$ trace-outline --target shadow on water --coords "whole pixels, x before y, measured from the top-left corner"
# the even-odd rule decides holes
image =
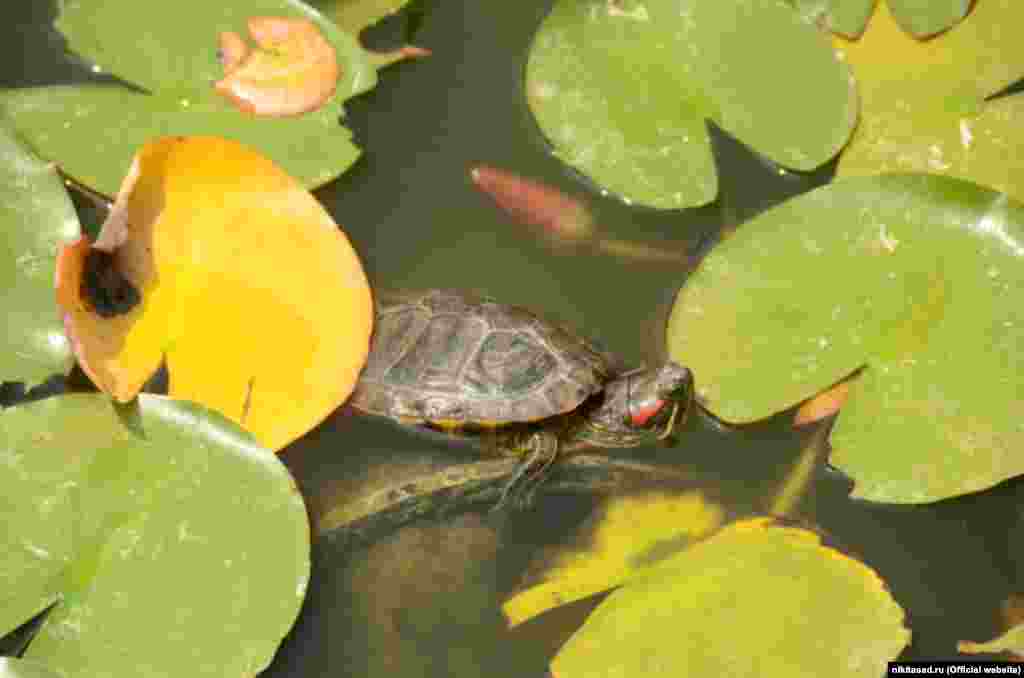
[[[382,72],[377,88],[347,104],[347,123],[365,154],[348,173],[316,193],[351,237],[375,286],[395,288],[455,287],[479,290],[572,326],[634,363],[658,358],[663,309],[687,276],[687,266],[645,266],[608,256],[562,257],[526,235],[470,184],[468,168],[484,162],[589,198],[597,219],[612,235],[700,255],[726,230],[772,205],[830,179],[831,164],[811,174],[783,173],[716,129],[713,138],[721,182],[720,200],[704,208],[666,212],[630,207],[598,190],[553,157],[526,107],[522,79],[530,38],[551,4],[546,0],[499,3],[416,0],[407,10],[365,33],[372,46],[384,49],[410,41],[434,51],[430,58],[401,63]],[[586,518],[593,502],[580,494],[546,494],[528,512],[486,514],[474,511],[417,522],[369,544],[320,538],[314,546],[314,572],[305,608],[266,676],[467,675],[542,676],[548,659],[596,601],[587,600],[550,613],[511,632],[505,629],[496,602],[511,589],[535,550],[554,543]],[[994,633],[1001,601],[1020,586],[1021,564],[1006,546],[1022,483],[1005,483],[991,492],[920,507],[878,506],[849,500],[843,478],[822,469],[800,511],[828,531],[836,543],[878,570],[909,615],[916,637],[907,657],[955,657],[955,640]],[[325,511],[370,477],[475,458],[474,445],[427,437],[389,423],[339,412],[284,452],[315,515]],[[651,463],[683,464],[701,484],[724,498],[736,516],[755,511],[790,468],[802,440],[781,418],[739,431],[723,432],[694,419],[674,447],[621,452]],[[50,26],[54,3],[18,2],[5,9],[0,85],[20,86],[91,79],[95,75],[78,60],[62,56],[63,40]]]

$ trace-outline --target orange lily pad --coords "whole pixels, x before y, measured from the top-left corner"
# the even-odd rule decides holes
[[[146,144],[136,155],[110,215],[95,243],[82,240],[64,247],[57,260],[57,299],[65,317],[65,328],[81,366],[99,388],[120,401],[131,400],[164,359],[168,367],[170,396],[203,403],[249,429],[267,448],[279,449],[314,426],[348,397],[368,354],[373,312],[368,282],[350,242],[319,203],[293,178],[260,154],[233,141],[213,137],[165,137]]]
[[[280,17],[251,17],[246,25],[258,48],[252,51],[236,32],[223,32],[220,36],[220,53],[226,76],[215,84],[216,90],[233,102],[241,111],[258,115],[279,116],[297,115],[318,109],[326,103],[335,92],[340,72],[335,50],[311,20]]]

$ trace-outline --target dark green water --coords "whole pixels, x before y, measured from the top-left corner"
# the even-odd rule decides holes
[[[586,196],[606,234],[696,256],[726,227],[828,179],[829,167],[812,176],[781,175],[730,139],[715,136],[722,196],[707,208],[666,213],[636,208],[600,195],[551,156],[526,107],[521,80],[530,38],[548,8],[547,0],[508,2],[432,2],[420,2],[367,37],[380,46],[397,44],[405,35],[435,53],[428,59],[400,64],[383,72],[377,89],[349,103],[349,122],[366,154],[344,177],[316,193],[352,239],[375,286],[399,288],[456,287],[480,290],[507,302],[529,307],[577,328],[630,361],[655,358],[666,305],[686,277],[686,265],[653,264],[603,255],[567,256],[554,252],[500,212],[470,184],[468,169],[476,163],[492,164]],[[305,676],[539,676],[561,640],[580,620],[586,604],[556,611],[511,633],[504,630],[498,611],[499,595],[511,588],[537,546],[554,542],[585,517],[590,503],[576,496],[548,496],[524,513],[452,516],[385,535],[373,548],[355,548],[326,539],[315,546],[316,567],[304,613],[266,675],[279,678]],[[915,640],[906,658],[953,658],[958,638],[984,639],[994,634],[999,602],[1012,590],[1021,590],[1020,567],[1007,541],[1020,483],[1005,484],[992,492],[925,507],[870,506],[845,499],[846,484],[822,471],[802,509],[840,544],[878,570],[908,613]],[[472,458],[473,448],[419,436],[385,422],[338,414],[289,448],[284,455],[314,507],[328,508],[339,489],[386,468]],[[638,459],[683,463],[697,482],[717,491],[737,514],[749,511],[778,483],[798,449],[799,438],[775,421],[727,436],[692,421],[672,448],[630,451]],[[0,24],[0,85],[11,86],[71,81],[89,77],[86,67],[64,56],[60,37],[47,27],[55,8],[37,0],[6,0]]]

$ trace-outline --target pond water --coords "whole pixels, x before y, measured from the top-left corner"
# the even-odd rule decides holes
[[[830,179],[829,166],[811,175],[783,173],[722,134],[714,134],[721,189],[719,201],[705,208],[665,212],[628,206],[599,192],[553,157],[525,104],[522,80],[529,40],[551,3],[547,0],[508,2],[422,1],[367,33],[370,43],[390,47],[408,37],[434,55],[382,71],[378,87],[348,104],[348,122],[365,154],[346,175],[316,193],[351,239],[375,287],[404,288],[449,287],[472,289],[530,309],[575,328],[631,363],[658,360],[667,306],[687,276],[687,264],[641,261],[600,253],[574,255],[556,252],[501,212],[470,183],[469,168],[485,162],[584,196],[607,236],[697,258],[727,229],[772,205]],[[414,524],[367,547],[325,538],[315,546],[316,567],[305,609],[266,676],[524,676],[543,675],[546,662],[594,601],[568,606],[509,633],[498,614],[499,596],[513,587],[535,549],[555,542],[585,517],[592,504],[582,495],[544,495],[528,512],[481,514],[472,512]],[[1019,585],[1019,565],[1006,543],[1019,483],[1008,483],[989,493],[924,507],[882,507],[847,500],[844,480],[821,469],[800,514],[820,525],[834,540],[878,570],[908,614],[915,638],[906,658],[952,658],[966,628],[976,640],[993,636],[1000,601]],[[412,432],[386,422],[338,413],[283,453],[316,512],[328,511],[348,487],[394,469],[426,467],[473,458],[474,447]],[[693,419],[671,447],[621,451],[639,460],[681,464],[699,485],[714,491],[736,515],[751,512],[776,488],[794,460],[802,439],[776,420],[727,434]],[[14,15],[0,27],[0,78],[6,87],[87,78],[87,68],[61,56],[60,39],[47,29],[54,8],[27,0],[3,11]]]

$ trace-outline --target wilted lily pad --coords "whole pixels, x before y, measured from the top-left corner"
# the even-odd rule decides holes
[[[145,395],[129,406],[117,406],[98,393],[53,398],[0,411],[0,521],[6,527],[0,533],[0,634],[6,633],[50,605],[54,606],[24,655],[67,676],[142,675],[253,676],[265,667],[296,617],[304,596],[309,574],[309,533],[304,504],[292,479],[277,458],[230,422],[193,404]]]
[[[224,136],[255,146],[311,188],[334,178],[354,162],[360,153],[340,123],[343,101],[375,86],[377,57],[361,48],[358,40],[298,0],[232,0],[226,3],[195,0],[156,4],[117,0],[99,3],[80,0],[63,1],[56,24],[67,39],[69,48],[112,74],[148,90],[148,94],[113,85],[81,84],[9,90],[2,96],[18,128],[44,157],[57,161],[66,172],[106,195],[114,194],[137,148],[150,138],[167,134]],[[248,19],[261,16],[290,17],[310,20],[336,52],[340,73],[334,97],[319,110],[294,117],[267,119],[240,112],[214,89],[214,84],[225,75],[218,57],[218,38],[224,31],[246,36]]]
[[[1024,281],[1024,208],[1000,193],[946,177],[910,175],[845,179],[793,199],[748,222],[709,255],[679,293],[667,328],[670,357],[692,367],[708,408],[729,421],[752,422],[793,406],[865,367],[854,381],[832,434],[832,462],[856,480],[854,495],[881,501],[924,502],[982,489],[1024,472],[1024,428],[1018,407],[1024,386],[1024,308],[1019,300]]]
[[[525,78],[530,107],[558,156],[622,198],[661,208],[678,208],[711,202],[718,191],[705,120],[710,119],[761,153],[785,166],[809,171],[828,160],[846,143],[857,116],[848,69],[834,56],[826,38],[783,1],[750,3],[744,0],[559,0],[535,37]]]
[[[934,35],[949,28],[964,18],[971,6],[971,0],[877,0],[877,5],[886,5],[879,12],[891,13],[902,30],[907,32],[919,39]],[[794,0],[794,4],[802,11],[814,14],[822,18],[825,26],[830,30],[848,37],[861,36],[876,5],[876,0]]]
[[[631,580],[604,600],[552,662],[552,672],[560,678],[615,676],[669,675],[738,677],[759,676],[874,678],[885,673],[886,662],[894,659],[909,640],[910,633],[903,625],[904,613],[869,567],[821,544],[817,535],[802,529],[775,527],[761,518],[737,523],[651,567],[643,576]]]
[[[231,141],[207,136],[153,140],[139,151],[110,216],[94,246],[82,241],[63,250],[60,258],[57,296],[80,364],[97,385],[120,401],[130,400],[165,358],[168,366],[170,395],[210,406],[253,432],[261,442],[275,451],[316,425],[349,396],[368,353],[373,314],[369,287],[359,261],[348,240],[318,202],[293,179],[260,154]],[[90,269],[109,259],[97,281],[90,277]]]
[[[544,556],[545,565],[529,576],[525,587],[502,605],[503,612],[511,625],[516,625],[549,609],[576,601],[622,584],[642,568],[667,557],[720,526],[724,519],[722,508],[708,501],[697,491],[674,494],[659,491],[633,495],[617,495],[606,498],[603,505],[581,529],[577,539],[557,553]]]
[[[1024,5],[1014,0],[981,0],[966,19],[941,36],[922,42],[904,33],[882,2],[862,38],[854,42],[835,37],[834,44],[854,71],[861,100],[861,121],[836,170],[840,176],[915,171],[959,177],[1003,191],[1020,200],[1024,198],[1024,137],[1020,132],[1024,118],[1024,97],[1014,95],[985,100],[1024,76],[1024,43],[1008,27],[1024,23]],[[946,4],[913,2],[914,7]]]
[[[53,283],[56,253],[62,243],[74,240],[79,234],[79,224],[70,200],[54,167],[43,162],[22,145],[5,118],[0,117],[0,230],[3,234],[0,249],[3,264],[0,268],[0,311],[4,318],[5,329],[0,347],[0,381],[23,381],[35,383],[56,372],[64,371],[70,364],[70,348],[64,337],[59,316],[53,306]]]

